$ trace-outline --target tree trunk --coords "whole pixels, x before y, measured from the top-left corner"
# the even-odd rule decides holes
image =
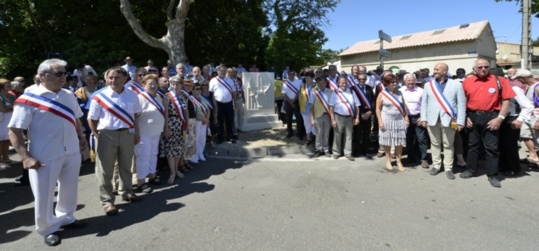
[[[148,34],[142,27],[132,12],[129,0],[120,0],[120,10],[135,33],[141,40],[150,46],[164,50],[168,54],[169,58],[174,65],[181,62],[185,63],[187,59],[184,43],[185,23],[190,5],[195,1],[193,0],[180,0],[176,8],[175,15],[172,19],[171,13],[167,13],[168,20],[166,24],[167,28],[167,34],[158,39]],[[170,0],[172,5],[174,0]]]

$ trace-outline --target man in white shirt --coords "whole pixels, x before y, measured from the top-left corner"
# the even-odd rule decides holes
[[[21,157],[23,168],[29,170],[29,176],[33,194],[35,199],[35,219],[36,231],[43,236],[46,244],[50,246],[61,244],[61,237],[57,231],[61,228],[83,228],[87,224],[77,220],[73,215],[77,207],[77,199],[78,181],[81,159],[80,152],[88,146],[82,130],[82,125],[79,119],[83,114],[72,92],[61,88],[66,80],[66,62],[59,59],[49,59],[40,64],[38,71],[41,84],[22,95],[15,103],[13,115],[8,125],[9,131],[9,137],[14,148]],[[24,129],[28,129],[28,138],[30,142],[27,150],[23,137]],[[56,206],[53,210],[54,196],[57,182],[58,184],[58,193]]]
[[[78,87],[82,87],[83,86],[83,82],[86,76],[90,74],[97,76],[97,74],[95,70],[89,65],[84,65],[86,64],[79,63],[76,68],[72,75],[77,77],[77,85]]]
[[[353,125],[359,125],[360,121],[359,114],[360,116],[360,103],[356,95],[346,87],[347,81],[347,77],[345,73],[339,77],[339,89],[331,95],[329,103],[330,109],[331,122],[334,129],[333,156],[334,159],[338,159],[341,155],[342,152],[346,158],[351,161],[355,161],[352,155],[352,139]],[[342,142],[342,136],[343,132],[346,135],[345,142]]]
[[[297,135],[301,141],[305,135],[305,129],[303,119],[300,110],[299,102],[298,97],[298,93],[302,84],[302,81],[296,78],[296,73],[294,70],[290,70],[288,74],[287,79],[283,81],[282,93],[283,95],[284,101],[283,103],[286,114],[287,122],[287,138],[291,138],[294,134],[294,130],[292,128],[292,124],[293,116],[295,115]]]
[[[115,67],[108,70],[105,75],[108,86],[102,91],[93,97],[88,114],[88,121],[96,142],[96,174],[98,181],[101,202],[106,214],[110,216],[117,214],[118,210],[114,204],[113,185],[112,185],[114,165],[117,161],[119,168],[120,184],[125,190],[121,195],[123,201],[134,202],[141,200],[133,193],[132,184],[131,168],[134,151],[134,147],[140,139],[138,125],[138,116],[141,111],[141,107],[136,93],[124,86],[128,78],[128,74],[123,68]]]
[[[218,143],[220,144],[224,141],[225,133],[225,125],[226,127],[226,139],[232,143],[236,143],[236,139],[233,138],[234,134],[233,132],[234,122],[234,110],[233,103],[236,98],[233,80],[227,77],[226,76],[226,67],[220,65],[217,69],[218,76],[211,79],[209,85],[209,91],[213,93],[214,113],[218,120],[219,128]]]
[[[126,64],[122,66],[123,69],[127,71],[130,78],[133,79],[134,79],[137,68],[137,67],[132,64],[133,63],[133,59],[129,56],[127,56],[124,60],[124,61]]]

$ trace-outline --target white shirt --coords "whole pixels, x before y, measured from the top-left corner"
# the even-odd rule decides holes
[[[338,77],[336,74],[336,76],[332,78],[331,76],[328,76],[327,79],[329,82],[327,87],[331,88],[334,92],[338,91]]]
[[[316,100],[318,100],[318,99],[314,93],[315,92],[322,95],[320,96],[323,97],[328,103],[329,105],[330,98],[328,95],[328,88],[325,88],[324,91],[318,91],[321,90],[317,88],[313,88],[313,94],[309,96],[308,103],[308,104],[312,105],[315,104]]]
[[[516,100],[519,105],[521,110],[518,117],[517,116],[517,120],[524,122],[526,122],[530,120],[533,112],[534,106],[532,102],[527,98],[524,92],[520,87],[516,86],[512,86],[512,88],[516,95],[514,98]]]
[[[115,130],[120,129],[129,128],[129,125],[124,122],[104,108],[97,101],[92,101],[90,107],[88,114],[88,119],[95,120],[99,121],[97,128],[97,130]],[[141,108],[138,97],[136,93],[129,89],[124,87],[124,90],[120,93],[115,92],[109,87],[101,92],[113,102],[119,106],[123,109],[134,119],[136,114],[141,113]]]
[[[330,107],[334,107],[334,112],[340,115],[347,116],[354,116],[355,112],[355,108],[357,110],[360,105],[359,99],[357,97],[353,92],[352,94],[348,88],[346,92],[342,92],[339,88],[338,92],[343,98],[342,100],[338,97],[336,92],[333,92],[331,96],[329,101],[329,105]],[[351,108],[354,114],[350,114],[350,112],[348,108]],[[351,104],[354,107],[350,107]]]
[[[214,97],[216,101],[218,101],[222,103],[227,103],[231,101],[232,101],[233,97],[231,92],[217,79],[219,79],[229,87],[233,93],[235,89],[233,80],[228,77],[221,78],[219,77],[215,77],[210,80],[209,87],[209,91],[214,93]]]
[[[288,96],[288,98],[292,100],[296,98],[297,93],[296,93],[290,88],[288,86],[285,82],[288,81],[289,84],[290,82],[292,86],[297,89],[295,91],[299,92],[300,88],[302,84],[302,81],[296,78],[297,79],[292,80],[283,80],[283,84],[281,93]]]
[[[97,77],[97,74],[95,70],[89,65],[85,65],[82,72],[80,72],[77,68],[73,73],[73,75],[78,77],[78,87],[82,87],[83,85],[83,83],[82,83],[85,77],[91,73],[93,75]]]
[[[126,64],[121,67],[126,70],[128,73],[131,79],[135,79],[135,75],[136,73],[137,67],[133,65],[128,65]]]
[[[51,112],[48,112],[26,104],[15,104],[13,114],[7,128],[28,129],[28,135],[29,143],[28,148],[31,155],[38,160],[43,162],[53,160],[57,158],[71,154],[80,152],[77,130],[73,124],[67,120]],[[61,103],[69,108],[73,111],[76,118],[81,118],[83,114],[72,92],[61,88],[58,93],[52,92],[41,85],[32,89],[30,93],[48,98]]]
[[[138,123],[139,129],[141,134],[148,135],[152,135],[152,136],[161,134],[164,128],[165,118],[154,104],[150,103],[146,98],[141,95],[138,95],[139,103],[141,107],[141,111],[138,119]],[[162,99],[159,95],[155,95],[157,96],[153,98],[163,107]]]

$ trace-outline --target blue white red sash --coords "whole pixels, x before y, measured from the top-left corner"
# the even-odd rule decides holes
[[[336,95],[341,101],[345,106],[349,112],[350,116],[354,117],[355,116],[354,111],[355,110],[354,107],[349,101],[343,93],[343,95],[339,95],[339,92],[343,92],[339,90],[336,93]]]
[[[145,91],[143,87],[134,81],[132,80],[131,80],[127,82],[124,87],[126,87],[132,90],[136,93],[138,94]]]
[[[171,101],[177,112],[180,119],[183,123],[183,129],[186,129],[187,127],[187,117],[184,110],[184,106],[182,100],[181,102],[180,98],[175,92],[171,91],[166,94],[168,94]]]
[[[386,89],[382,91],[382,95],[383,95],[398,109],[401,114],[401,115],[405,116],[404,107],[402,102],[397,99],[399,98],[396,97]]]
[[[157,90],[157,94],[161,96],[162,99],[164,99],[166,94],[166,92],[159,88]]]
[[[336,81],[339,79],[337,78],[334,79],[336,80],[334,81],[329,77],[327,77],[328,83],[329,83],[329,87],[335,92],[337,93],[338,91],[338,85],[335,81]]]
[[[349,89],[358,84],[355,80],[355,77],[351,75],[348,75],[347,78],[347,88],[349,88]]]
[[[206,95],[201,94],[202,97],[207,101],[206,104],[210,107],[208,108],[213,109],[212,100],[208,97],[204,96]]]
[[[293,95],[297,95],[298,93],[298,89],[295,87],[294,86],[289,80],[285,80],[284,84],[295,94]]]
[[[143,97],[150,103],[155,106],[162,115],[165,116],[164,109],[164,107],[153,97],[152,97],[148,92],[144,91],[137,94]]]
[[[320,90],[316,90],[315,89],[314,94],[318,99],[326,112],[329,116],[329,105],[328,100],[325,99],[324,96]]]
[[[384,89],[383,83],[379,83],[376,85],[377,91],[377,93],[379,93],[383,92],[385,88]]]
[[[113,115],[129,126],[129,128],[134,128],[134,118],[126,111],[115,103],[102,92],[100,92],[93,97],[93,99],[97,102],[105,109]]]
[[[227,81],[225,81],[219,77],[215,77],[219,83],[223,85],[229,92],[232,98],[233,100],[234,98],[233,91],[231,87],[225,82]]]
[[[356,91],[357,95],[360,99],[362,104],[368,110],[372,109],[371,108],[371,105],[370,100],[369,100],[365,90],[366,86],[362,88],[361,88],[358,86],[353,86],[355,87],[354,90]]]
[[[15,100],[14,104],[26,104],[37,108],[41,110],[48,111],[65,119],[72,124],[76,129],[76,118],[73,110],[57,101],[38,95],[30,93],[25,93]]]
[[[207,109],[204,105],[204,104],[201,103],[204,101],[200,101],[198,100],[193,96],[191,96],[191,99],[193,103],[196,107],[201,110],[205,118],[207,114]]]
[[[429,82],[432,91],[436,99],[446,114],[453,118],[457,116],[455,111],[448,101],[443,93],[439,88],[440,87],[433,82],[436,80],[432,80]]]

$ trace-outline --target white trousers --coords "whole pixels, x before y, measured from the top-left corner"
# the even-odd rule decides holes
[[[29,169],[29,176],[30,183],[35,200],[35,220],[36,230],[38,234],[45,236],[57,231],[61,226],[69,224],[75,221],[74,213],[77,206],[78,181],[81,162],[81,155],[77,152],[46,162],[42,162],[43,166],[38,169]],[[55,209],[53,209],[54,195],[57,182],[58,184],[58,190],[57,203]]]
[[[135,157],[137,170],[136,175],[139,180],[145,179],[149,174],[153,174],[156,172],[157,158],[158,153],[159,149],[159,142],[162,134],[150,135],[142,133],[140,135],[140,141],[135,147]]]
[[[196,121],[196,141],[197,151],[195,155],[193,156],[192,161],[197,161],[200,159],[204,159],[204,149],[206,144],[207,132],[207,125],[203,125],[201,121]]]
[[[316,136],[317,135],[316,128],[311,125],[311,123],[310,114],[303,114],[302,112],[302,115],[304,123],[305,130],[307,135],[310,133],[311,133]]]

